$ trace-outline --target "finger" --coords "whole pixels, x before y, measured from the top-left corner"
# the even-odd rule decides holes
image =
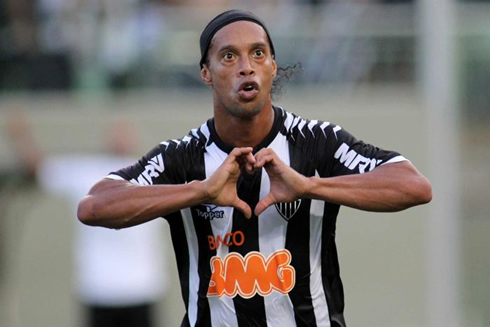
[[[246,163],[250,161],[250,156],[254,157],[253,156],[252,154],[253,148],[249,147],[244,147],[242,148],[235,148],[233,149],[225,160],[226,165],[227,164],[233,164],[236,162],[241,168],[245,162]],[[255,161],[255,157],[253,160]]]
[[[229,158],[231,157],[233,160],[237,160],[235,159],[242,156],[246,157],[250,154],[251,156],[253,149],[252,147],[238,147],[233,149],[228,157]]]
[[[259,157],[256,157],[256,163],[254,164],[254,168],[256,169],[261,168],[270,163],[273,163],[275,159],[275,155],[273,154],[266,154]]]
[[[243,155],[236,159],[239,161],[241,167],[245,167],[249,173],[253,168],[253,167],[256,162],[256,160],[252,153],[248,153],[244,155]]]
[[[261,156],[266,155],[271,153],[275,153],[272,149],[268,148],[263,148],[259,150],[255,155],[257,158],[257,156]]]
[[[252,215],[252,211],[249,205],[245,202],[241,200],[237,200],[235,204],[233,206],[234,208],[239,210],[240,211],[244,214],[246,218],[250,219]]]
[[[250,174],[252,174],[255,169],[254,168],[254,164],[252,164],[248,162],[245,165],[245,167],[246,171]]]
[[[246,159],[247,163],[252,164],[252,165],[256,163],[256,159],[253,154],[252,151],[251,151],[246,154]]]
[[[243,162],[247,155],[251,155],[253,149],[250,147],[247,148],[234,148],[230,153],[226,159],[224,161],[222,165],[230,167],[234,170],[239,168],[237,167],[239,167],[243,166]]]
[[[256,216],[258,216],[270,206],[276,203],[277,202],[274,197],[270,192],[269,194],[260,201],[258,203],[255,208],[254,212]]]
[[[256,164],[256,160],[252,153],[248,153],[246,157],[245,168],[248,173],[253,173],[254,169],[254,165]]]
[[[275,154],[273,150],[266,148],[262,148],[257,153],[256,152],[254,156],[257,161],[266,156],[273,154]]]
[[[279,160],[279,158],[275,152],[271,149],[265,148],[263,148],[255,154],[255,158],[258,164],[259,162],[261,167],[276,160]]]

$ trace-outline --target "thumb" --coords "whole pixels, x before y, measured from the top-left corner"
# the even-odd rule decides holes
[[[232,206],[236,209],[240,211],[244,214],[246,218],[250,219],[252,215],[252,211],[249,205],[245,202],[241,200],[239,200]]]
[[[270,192],[269,194],[260,201],[258,203],[255,208],[255,215],[258,216],[270,206],[277,202],[276,201],[274,197]]]

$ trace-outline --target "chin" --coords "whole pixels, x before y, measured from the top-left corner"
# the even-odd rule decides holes
[[[252,101],[251,102],[238,104],[232,109],[228,111],[234,116],[238,118],[245,119],[251,119],[258,115],[261,111],[263,107],[263,105],[258,105]]]

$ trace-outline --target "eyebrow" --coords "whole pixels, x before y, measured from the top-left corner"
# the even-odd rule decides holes
[[[232,45],[223,45],[218,51],[218,53],[221,53],[227,51],[235,51],[235,53],[238,49],[236,46]],[[263,48],[267,47],[267,44],[263,42],[256,42],[251,45],[252,48]]]

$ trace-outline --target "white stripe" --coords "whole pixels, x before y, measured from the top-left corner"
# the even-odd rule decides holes
[[[182,140],[183,142],[187,143],[191,141],[193,139],[189,136],[187,135],[183,137]]]
[[[185,209],[181,210],[187,242],[189,250],[189,277],[188,281],[189,285],[189,302],[187,311],[190,324],[190,326],[195,326],[197,319],[197,315],[198,309],[197,305],[198,301],[198,292],[200,280],[198,272],[198,253],[199,253],[197,237],[194,224],[193,223],[191,211],[188,207]]]
[[[192,129],[190,132],[193,136],[199,139],[199,137],[198,132],[197,134],[198,129]]]
[[[324,122],[320,127],[322,130],[325,137],[326,137],[325,128],[331,124],[328,122]]]
[[[208,297],[210,308],[212,326],[221,326],[238,327],[238,322],[234,305],[233,299],[226,296],[220,298],[216,297]],[[222,239],[225,239],[226,234],[232,232],[233,212],[233,208],[229,207],[218,207],[214,209],[224,211],[224,218],[212,219],[211,224],[213,235],[216,241],[216,236],[220,235]],[[227,154],[219,149],[214,142],[209,146],[209,150],[205,154],[204,158],[205,162],[206,178],[210,177],[226,158]],[[217,248],[217,256],[224,259],[229,252],[229,249],[226,245],[222,244]]]
[[[298,128],[303,137],[305,137],[305,136],[302,130],[303,128],[306,124],[306,120],[303,120],[303,118],[299,124],[298,123]]]
[[[286,119],[284,121],[284,125],[288,131],[289,130],[292,128],[293,119],[294,117],[291,113],[287,112],[286,113]]]
[[[259,243],[260,251],[266,259],[274,252],[285,248],[285,244],[287,227],[287,222],[278,212],[273,204],[263,212],[259,217]],[[267,325],[272,326],[291,327],[296,326],[294,315],[294,308],[288,295],[284,295],[274,291],[269,295],[264,297],[264,301],[267,320]],[[289,149],[285,137],[279,133],[269,147],[273,149],[279,157],[285,164],[289,165]],[[270,187],[270,181],[265,169],[262,169],[262,174],[260,196],[260,200],[269,193]]]
[[[336,133],[342,129],[341,126],[338,125],[334,127],[333,130],[335,137],[338,139],[337,135],[338,134]]]
[[[292,123],[291,128],[291,129],[295,127],[296,125],[297,127],[297,125],[301,119],[301,117],[300,116],[296,116],[296,119],[295,117]]]
[[[208,299],[210,307],[211,317],[211,326],[230,327],[238,327],[238,323],[237,316],[235,310],[233,299],[226,296],[221,297],[223,298],[213,297],[209,297]]]
[[[310,286],[310,290],[312,298],[312,302],[316,320],[317,327],[330,327],[328,307],[322,281],[321,266],[322,229],[324,205],[324,201],[312,200],[310,210]],[[315,174],[318,178],[318,173]]]
[[[207,125],[207,123],[203,123],[201,126],[201,131],[206,138],[206,141],[208,141],[210,137],[210,133],[209,129]]]
[[[386,162],[382,163],[381,165],[392,163],[403,162],[403,161],[407,161],[409,160],[404,157],[400,155],[398,156],[397,156],[391,159]]]
[[[309,124],[308,123],[308,127],[310,131],[313,135],[314,138],[315,136],[313,132],[313,127],[318,124],[318,120],[311,120]]]
[[[108,179],[117,180],[125,180],[125,179],[118,175],[114,174],[110,174],[104,177],[104,178]]]

